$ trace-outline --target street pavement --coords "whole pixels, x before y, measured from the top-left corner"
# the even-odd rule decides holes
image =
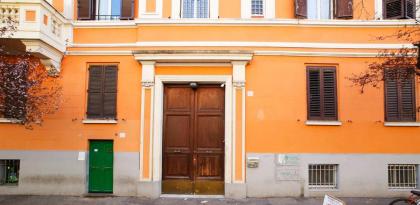
[[[20,195],[6,196],[0,196],[0,205],[322,205],[323,199],[321,198],[251,198],[239,200],[227,199],[214,199],[180,198],[168,198],[150,199],[134,197],[82,197],[60,196],[24,196]],[[348,205],[388,205],[392,198],[341,198]]]

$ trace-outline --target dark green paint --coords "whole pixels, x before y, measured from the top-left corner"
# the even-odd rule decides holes
[[[97,140],[90,141],[89,156],[89,193],[113,193],[113,141]]]

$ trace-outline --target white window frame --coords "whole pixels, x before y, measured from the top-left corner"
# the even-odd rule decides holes
[[[264,0],[264,13],[263,17],[267,19],[272,19],[276,18],[275,9],[276,8],[275,4],[275,0]],[[249,19],[256,15],[252,15],[252,1],[250,0],[241,0],[241,18],[245,19]]]
[[[205,19],[210,18],[210,1],[212,0],[208,0],[207,3],[208,12],[207,13],[207,17],[203,18],[199,18],[197,17],[198,15],[198,6],[197,1],[199,0],[193,0],[194,2],[193,15],[192,19]],[[184,14],[183,7],[184,9],[184,0],[181,0],[181,9],[180,14],[182,19],[185,19]],[[189,19],[191,19],[190,17]]]
[[[326,19],[322,19],[321,16],[321,0],[316,0],[317,2],[317,18],[309,19],[309,17],[307,18],[310,20],[327,20],[334,19],[334,0],[329,0],[330,4],[330,10],[329,12],[330,18]],[[308,15],[309,16],[309,11],[307,11]],[[310,6],[307,6],[307,10],[309,7]]]
[[[390,19],[385,19],[383,15],[383,0],[375,0],[375,19],[378,20],[392,20]],[[416,0],[416,19],[419,19],[420,17],[420,0]],[[408,20],[413,20],[411,19],[405,19]],[[397,21],[401,19],[396,19]]]
[[[254,17],[264,17],[266,12],[265,9],[266,11],[266,0],[259,0],[262,1],[263,7],[263,9],[262,14],[253,14],[252,11],[252,5],[253,7],[252,2],[252,0],[251,1],[251,5],[250,3],[251,9],[251,16]]]
[[[199,19],[218,19],[219,17],[219,0],[209,0],[209,17],[207,18],[196,18]],[[182,13],[181,8],[182,10],[181,0],[172,0],[171,3],[172,7],[171,10],[171,19],[181,19]],[[194,18],[184,18],[187,19],[196,19]]]

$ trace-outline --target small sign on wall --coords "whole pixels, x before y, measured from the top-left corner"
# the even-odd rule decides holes
[[[86,157],[86,153],[84,152],[79,152],[78,155],[78,160],[80,161],[84,161]]]

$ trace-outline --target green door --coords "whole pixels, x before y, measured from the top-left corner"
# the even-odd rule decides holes
[[[97,140],[90,141],[89,158],[89,192],[94,193],[113,193],[113,141]]]

